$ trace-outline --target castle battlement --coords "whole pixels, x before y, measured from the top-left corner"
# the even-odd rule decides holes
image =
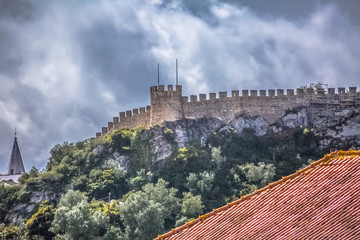
[[[172,85],[167,85],[167,90],[165,90],[165,86],[164,85],[161,85],[157,86],[152,86],[150,89],[150,91],[151,93],[156,92],[177,92],[181,94],[182,94],[182,86],[180,85],[176,85],[174,90],[174,86]]]
[[[194,119],[207,116],[212,117],[216,117],[224,121],[231,121],[238,113],[245,112],[250,115],[262,115],[266,121],[271,124],[284,114],[286,110],[299,106],[310,106],[311,104],[342,105],[360,105],[360,94],[355,86],[347,89],[343,87],[326,89],[320,88],[316,89],[310,88],[284,89],[252,90],[245,89],[241,90],[232,90],[231,92],[221,91],[217,93],[212,93],[206,94],[202,93],[198,95],[182,96],[182,85],[167,85],[166,91],[164,85],[150,87],[150,105],[118,113],[120,117],[114,117],[112,122],[108,122],[108,127],[103,127],[101,132],[96,133],[97,137],[106,135],[110,131],[114,129],[129,128],[133,128],[140,125],[151,126],[158,125],[165,121],[173,121],[185,118],[190,118]]]
[[[245,89],[241,91],[241,95],[239,90],[233,90],[229,93],[225,91],[223,91],[216,93],[203,94],[186,96],[182,97],[184,102],[194,102],[212,100],[216,100],[221,99],[245,97],[249,98],[254,97],[295,97],[314,96],[320,98],[331,98],[337,95],[341,95],[345,97],[352,97],[360,93],[356,92],[357,87],[350,87],[347,92],[344,88],[338,88],[337,92],[335,92],[335,88],[328,88],[326,94],[324,89],[318,89],[315,93],[315,90],[311,88],[305,89],[300,88],[296,89],[281,89],[255,90],[251,90]]]

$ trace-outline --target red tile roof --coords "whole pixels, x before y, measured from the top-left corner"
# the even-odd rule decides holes
[[[201,216],[197,219],[156,238],[158,240],[172,239],[197,240],[204,239],[208,240],[253,239],[360,239],[360,151],[336,151],[313,163],[309,166],[295,173],[239,199],[209,213]]]

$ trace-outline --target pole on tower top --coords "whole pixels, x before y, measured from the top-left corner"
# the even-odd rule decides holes
[[[176,85],[178,85],[178,61],[176,58]]]
[[[159,71],[159,62],[158,65],[158,87],[159,85],[160,81],[160,77],[159,74],[160,76]]]
[[[14,131],[15,136],[15,140],[17,138],[16,135],[17,135],[16,128],[15,126],[15,133]]]

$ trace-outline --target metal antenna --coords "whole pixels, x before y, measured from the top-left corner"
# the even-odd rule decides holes
[[[159,87],[160,80],[159,67],[159,62],[158,64],[158,85]]]
[[[15,126],[15,134],[14,132],[15,136],[15,140],[17,138],[16,135],[17,135],[16,128]]]
[[[178,85],[178,61],[176,58],[176,85]]]

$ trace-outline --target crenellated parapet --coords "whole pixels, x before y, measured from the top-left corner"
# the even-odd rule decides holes
[[[150,122],[149,120],[150,118],[150,110],[151,108],[148,104],[148,106],[137,109],[128,110],[124,112],[119,112],[119,117],[113,117],[113,121],[108,123],[107,127],[102,127],[102,132],[100,132],[96,133],[96,137],[103,136],[107,134],[110,131],[114,129],[131,128],[142,125],[149,126]]]
[[[359,96],[359,92],[357,92],[357,87],[351,87],[347,90],[341,87],[336,90],[335,88],[328,88],[326,92],[325,89],[321,89],[314,90],[313,88],[303,89],[305,88],[289,89],[279,89],[257,90],[251,90],[245,89],[240,92],[239,90],[233,90],[229,93],[225,91],[223,91],[216,93],[203,94],[195,95],[186,96],[182,96],[183,102],[196,102],[201,101],[214,100],[243,97],[249,98],[254,97],[266,97],[267,99],[273,97],[313,97],[329,99],[335,96],[342,96],[346,98],[354,98],[355,96]]]
[[[164,85],[150,87],[150,105],[136,109],[120,112],[118,117],[114,117],[112,122],[108,122],[108,127],[103,127],[101,132],[96,134],[97,137],[106,135],[110,131],[114,129],[129,128],[133,128],[140,125],[151,126],[158,125],[165,121],[173,121],[185,118],[200,118],[205,116],[216,117],[224,121],[230,121],[238,114],[242,112],[252,115],[262,115],[267,122],[273,123],[287,110],[299,106],[310,106],[314,104],[321,105],[356,105],[360,104],[360,94],[355,86],[347,89],[342,87],[325,89],[321,88],[274,89],[262,90],[252,90],[246,89],[240,90],[232,90],[231,92],[221,91],[217,93],[182,96],[182,85],[168,85],[166,89]]]

